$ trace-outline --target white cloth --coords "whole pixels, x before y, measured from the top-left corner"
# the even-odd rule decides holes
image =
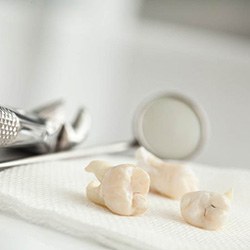
[[[87,200],[85,193],[85,187],[94,176],[84,171],[84,167],[91,159],[82,160],[44,163],[13,168],[0,172],[0,210],[13,214],[33,223],[39,224],[79,237],[89,237],[107,246],[122,249],[136,248],[141,249],[244,249],[250,249],[250,215],[249,211],[250,203],[250,171],[246,170],[219,168],[197,165],[192,166],[201,181],[201,189],[223,192],[233,187],[234,191],[234,197],[231,215],[228,222],[222,230],[216,231],[206,231],[186,224],[180,215],[179,202],[168,199],[155,194],[149,194],[150,209],[143,216],[131,217],[116,216],[106,209],[93,204]],[[133,162],[133,158],[103,156],[98,158],[110,161],[114,163]]]

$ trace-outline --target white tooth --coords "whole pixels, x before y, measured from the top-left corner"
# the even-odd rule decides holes
[[[113,167],[111,167],[106,162],[105,164],[101,161],[94,161],[89,164],[86,168],[87,171],[94,172],[101,183],[92,182],[88,185],[87,190],[87,195],[89,199],[93,202],[97,204],[103,205],[110,209],[114,213],[127,216],[134,215],[138,215],[143,213],[147,210],[148,206],[146,197],[149,190],[150,180],[148,174],[143,170],[133,165],[128,164],[124,164]]]
[[[88,172],[90,172],[94,173],[97,178],[100,182],[102,181],[103,177],[105,174],[111,167],[108,162],[96,160],[91,162],[90,162],[88,166],[84,169]]]
[[[191,168],[185,165],[165,162],[158,158],[141,147],[136,152],[137,165],[147,171],[150,176],[151,181],[150,185],[151,189],[161,194],[170,198],[176,199],[180,199],[184,193],[198,190],[198,180]]]
[[[199,191],[195,192],[191,192],[186,194],[182,197],[180,205],[181,213],[185,221],[190,224],[197,227],[209,230],[215,230],[221,228],[225,223],[228,217],[229,212],[230,208],[230,201],[227,196],[218,193],[203,191]]]

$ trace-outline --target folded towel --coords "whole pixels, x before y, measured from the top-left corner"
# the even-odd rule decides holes
[[[79,237],[88,237],[110,247],[122,249],[171,249],[239,249],[250,249],[250,215],[249,211],[250,203],[250,171],[246,170],[221,168],[201,165],[191,164],[201,181],[201,189],[220,192],[224,192],[233,187],[234,191],[234,196],[231,215],[228,222],[223,229],[216,231],[208,231],[197,228],[185,223],[180,214],[179,202],[171,200],[155,194],[149,194],[150,209],[144,215],[135,217],[126,217],[115,215],[105,208],[95,205],[86,199],[85,188],[90,181],[96,179],[93,175],[85,172],[84,167],[93,159],[89,158],[82,160],[43,163],[13,168],[0,172],[0,210],[15,215],[33,223],[42,225]],[[99,156],[98,159],[102,159],[115,164],[124,163],[133,163],[133,159],[124,157]]]

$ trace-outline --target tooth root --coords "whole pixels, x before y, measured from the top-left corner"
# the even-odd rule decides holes
[[[109,164],[104,161],[99,161],[98,160],[90,162],[88,166],[84,169],[88,172],[91,172],[95,174],[96,178],[101,182],[105,174],[111,167]]]
[[[152,154],[145,149],[146,148],[140,147],[137,151],[136,153],[136,157],[139,163],[140,165],[140,163],[145,166],[150,167],[159,168],[163,161]]]
[[[88,184],[86,191],[87,196],[89,200],[97,204],[104,206],[105,204],[103,199],[100,195],[100,183],[96,181],[92,181],[92,182]]]
[[[135,194],[133,198],[133,201],[132,206],[134,209],[134,215],[139,214],[141,214],[145,212],[148,208],[148,204],[147,200],[144,195],[139,194]]]
[[[233,198],[233,189],[231,188],[230,190],[223,194],[230,200],[234,199]]]

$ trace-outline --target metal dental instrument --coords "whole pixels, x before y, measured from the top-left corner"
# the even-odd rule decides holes
[[[34,163],[44,161],[50,161],[72,159],[81,158],[92,155],[99,154],[123,152],[124,151],[140,145],[144,147],[154,154],[164,159],[187,159],[193,157],[203,147],[207,137],[208,127],[208,122],[205,113],[202,108],[188,98],[182,95],[174,93],[166,93],[147,100],[140,105],[135,114],[133,122],[133,130],[135,138],[134,140],[126,142],[116,143],[95,147],[84,148],[65,152],[61,152],[31,157],[19,160],[0,163],[0,169],[8,167]]]
[[[79,110],[75,120],[71,125],[65,121],[62,107],[64,102],[60,101],[57,101],[39,109],[28,112],[22,110],[0,107],[0,147],[9,148],[19,148],[24,149],[38,153],[49,153],[68,149],[82,142],[88,133],[90,128],[90,118],[89,114],[86,110],[82,109]]]

